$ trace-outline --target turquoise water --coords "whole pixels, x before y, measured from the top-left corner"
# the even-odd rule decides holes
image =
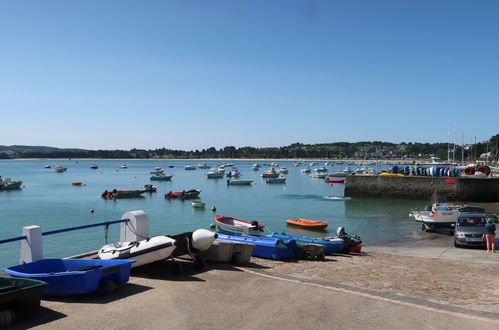
[[[315,179],[299,171],[303,167],[294,167],[291,162],[276,161],[280,167],[289,168],[286,184],[267,184],[259,174],[268,168],[264,166],[258,171],[251,170],[251,165],[256,161],[234,161],[235,165],[242,174],[242,178],[255,180],[256,184],[249,186],[227,186],[226,179],[207,179],[204,173],[208,170],[202,169],[188,171],[183,168],[187,164],[196,165],[199,161],[123,160],[0,160],[0,176],[23,181],[24,188],[16,191],[0,191],[1,212],[0,217],[1,226],[0,239],[20,236],[24,225],[40,225],[44,231],[120,219],[123,213],[132,210],[143,210],[148,214],[150,235],[179,233],[209,226],[215,213],[247,220],[257,220],[274,231],[310,236],[325,236],[335,232],[338,226],[344,226],[349,233],[359,234],[366,244],[376,244],[402,238],[420,231],[420,226],[408,217],[409,209],[417,207],[423,207],[427,201],[418,201],[383,199],[354,199],[347,201],[331,201],[322,197],[329,195],[343,195],[343,184],[327,185],[323,179]],[[98,249],[105,243],[104,228],[99,227],[44,237],[44,257],[62,257]],[[141,188],[148,183],[152,183],[158,187],[158,191],[140,198],[109,200],[102,199],[100,195],[103,190]],[[190,190],[194,188],[202,189],[200,199],[206,202],[206,210],[193,209],[190,201],[166,200],[163,195],[170,191]],[[303,218],[330,221],[328,231],[314,232],[287,227],[284,221],[289,218]],[[0,245],[0,267],[18,263],[20,241]],[[162,167],[166,174],[175,174],[171,182],[150,181],[149,171],[158,166]],[[109,242],[118,240],[120,225],[111,225],[109,233]],[[66,172],[59,173],[52,171],[57,163],[69,168]],[[226,162],[220,161],[205,161],[212,167]],[[343,169],[344,165],[329,167],[330,172]],[[72,186],[71,182],[84,181],[85,186]],[[90,166],[95,163],[100,167],[91,171]],[[128,165],[127,169],[118,168],[123,163]],[[166,164],[173,164],[175,168],[166,168]],[[52,165],[51,169],[42,168],[47,164]],[[210,210],[213,205],[217,208],[216,213]]]

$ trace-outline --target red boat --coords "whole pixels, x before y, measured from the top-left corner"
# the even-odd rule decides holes
[[[193,189],[186,191],[170,192],[164,195],[166,199],[193,199],[198,197],[201,191],[202,190],[196,189]]]
[[[344,183],[345,179],[326,179],[326,181],[325,179],[326,183]]]
[[[83,182],[73,182],[72,185],[75,186],[83,186],[84,185]]]
[[[126,198],[141,197],[141,193],[142,194],[146,191],[145,189],[129,190],[117,190],[115,189],[111,191],[105,190],[101,195],[102,198],[110,199],[115,198]]]

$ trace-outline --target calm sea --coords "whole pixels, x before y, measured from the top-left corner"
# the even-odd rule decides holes
[[[204,173],[208,170],[200,169],[189,171],[184,169],[184,165],[197,165],[197,161],[129,160],[0,160],[0,176],[23,181],[24,188],[16,191],[0,191],[0,239],[20,236],[24,225],[40,225],[44,231],[120,219],[123,213],[132,210],[143,210],[148,214],[150,235],[163,234],[172,234],[208,227],[216,214],[249,220],[258,220],[273,231],[310,236],[325,236],[336,232],[337,226],[344,226],[347,232],[360,235],[365,244],[377,244],[403,238],[420,233],[420,226],[408,217],[409,209],[417,207],[423,207],[427,201],[380,199],[354,199],[347,201],[332,201],[322,197],[330,195],[343,195],[343,184],[328,185],[323,179],[315,179],[299,171],[302,167],[293,167],[292,162],[276,161],[280,167],[288,168],[286,184],[268,184],[260,177],[260,173],[269,167],[264,166],[258,171],[251,170],[252,161],[234,161],[235,165],[242,174],[242,178],[254,180],[256,184],[249,186],[227,186],[226,179],[207,179]],[[44,237],[44,257],[63,257],[97,249],[105,243],[104,227],[99,227]],[[140,198],[109,200],[102,199],[100,195],[103,190],[143,188],[146,183],[152,183],[158,187],[158,191]],[[200,199],[206,202],[206,210],[193,209],[190,201],[166,200],[163,195],[170,191],[190,190],[194,188],[202,189]],[[322,232],[312,232],[285,226],[285,219],[302,218],[330,221],[329,230]],[[0,267],[8,266],[19,262],[20,241],[0,245]],[[167,174],[175,174],[171,182],[150,181],[150,170],[157,166],[162,167]],[[111,225],[109,232],[108,242],[118,241],[119,225]],[[57,163],[69,168],[66,172],[59,173],[52,171]],[[343,169],[344,165],[329,166],[330,172]],[[228,161],[205,161],[212,167]],[[84,182],[85,186],[71,186],[76,181]],[[90,166],[94,163],[100,167],[91,171]],[[118,168],[123,163],[127,165],[127,169]],[[45,169],[43,165],[51,165],[52,169]],[[210,211],[214,205],[217,212]],[[166,168],[167,163],[175,168]]]

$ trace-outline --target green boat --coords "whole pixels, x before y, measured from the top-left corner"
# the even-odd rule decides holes
[[[164,181],[170,181],[173,175],[167,175],[160,173],[159,173],[150,177],[151,180]]]

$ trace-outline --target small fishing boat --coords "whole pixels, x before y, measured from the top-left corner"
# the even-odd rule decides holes
[[[343,170],[332,173],[328,176],[333,177],[346,177],[352,174],[354,172],[348,167],[344,169]]]
[[[362,241],[358,235],[351,235],[346,233],[344,227],[337,227],[337,237],[322,237],[317,239],[322,240],[329,242],[335,242],[339,240],[343,241],[343,249],[340,251],[344,253],[355,252],[361,252],[362,245]]]
[[[289,219],[285,222],[289,225],[299,226],[304,228],[311,229],[324,229],[328,226],[329,222],[323,221],[305,219],[299,218],[295,218],[297,219]]]
[[[350,200],[351,198],[352,197],[342,196],[337,196],[334,195],[330,196],[324,196],[325,199],[336,201],[341,201]]]
[[[289,172],[287,168],[286,167],[282,167],[279,169],[279,173],[282,174],[288,174]]]
[[[224,171],[219,171],[215,169],[216,170],[211,170],[205,173],[205,174],[207,178],[223,178],[224,176]]]
[[[205,163],[200,163],[196,165],[198,167],[196,168],[204,169],[208,169],[211,167]]]
[[[459,214],[459,209],[457,206],[446,203],[434,203],[430,206],[426,206],[425,210],[413,210],[410,212],[410,216],[414,217],[415,221],[422,223],[422,230],[427,231],[437,228],[454,228]]]
[[[131,267],[135,267],[161,260],[164,260],[171,256],[176,247],[175,244],[175,240],[167,236],[162,235],[160,236],[155,236],[141,241],[125,242],[118,242],[105,245],[99,250],[98,255],[100,259],[132,259],[136,261]]]
[[[52,165],[45,165],[44,168],[48,168],[47,169],[52,167],[50,166]]]
[[[230,178],[237,178],[241,176],[241,174],[237,168],[232,168],[230,172],[228,174],[227,172],[227,177]]]
[[[304,168],[300,170],[300,172],[305,173],[309,173],[311,172],[311,168],[308,166],[304,167]]]
[[[161,168],[157,167],[149,172],[151,173],[149,174],[163,174],[164,172]]]
[[[219,215],[215,215],[215,225],[217,230],[223,232],[239,234],[256,235],[261,235],[263,231],[265,226],[258,223],[258,221],[248,221]]]
[[[262,173],[261,172],[261,177],[264,178],[277,178],[279,175],[280,174],[276,172],[273,167],[266,171]]]
[[[309,177],[314,178],[326,178],[328,177],[328,173],[326,172],[315,172],[309,175],[311,176]]]
[[[72,185],[75,186],[84,186],[84,183],[82,182],[73,182]]]
[[[67,170],[67,168],[61,165],[56,165],[56,167],[52,170],[55,172],[63,172]]]
[[[5,178],[5,179],[0,176],[0,190],[11,190],[20,189],[22,185],[23,182],[19,180],[12,180],[9,178]]]
[[[161,181],[171,181],[171,179],[173,176],[173,174],[167,175],[166,175],[162,173],[158,173],[150,177],[150,180]]]
[[[298,245],[307,244],[318,244],[324,246],[324,253],[327,254],[337,253],[342,251],[344,246],[343,240],[339,239],[334,241],[329,239],[328,241],[318,238],[312,238],[294,235],[290,235],[285,233],[274,233],[268,236],[275,238],[289,240],[295,240]]]
[[[110,199],[115,198],[128,198],[141,197],[142,194],[146,191],[145,189],[129,190],[117,190],[115,189],[111,191],[105,190],[101,195],[102,198]]]
[[[127,169],[128,168],[126,164],[121,164],[123,165],[118,166],[123,169]]]
[[[155,192],[157,191],[157,187],[151,184],[145,184],[144,187],[145,192],[149,192],[150,193]]]
[[[200,200],[196,200],[192,201],[192,207],[195,208],[205,208],[205,202],[204,202]]]
[[[43,259],[41,260],[9,267],[3,270],[13,276],[34,279],[42,281],[48,284],[43,290],[43,295],[50,296],[60,296],[81,294],[85,294],[98,291],[98,290],[116,286],[128,281],[130,272],[130,265],[136,261],[132,260],[110,260],[88,259]]]
[[[165,198],[168,199],[194,199],[198,197],[201,191],[202,190],[196,189],[192,189],[187,191],[170,192],[166,194],[165,193]]]
[[[188,165],[184,166],[185,170],[196,170],[196,166],[192,165]]]
[[[223,241],[240,243],[253,244],[254,246],[252,253],[252,256],[276,260],[283,259],[290,259],[295,257],[295,253],[299,250],[295,240],[271,238],[272,237],[259,237],[225,233],[226,232],[217,232],[218,240],[224,242]]]
[[[90,169],[98,169],[98,166],[95,164],[94,164],[90,166]]]
[[[262,166],[260,164],[256,163],[251,166],[253,170],[260,170],[258,169]]]
[[[314,169],[314,172],[321,173],[329,172],[327,171],[329,170],[325,167],[321,167]]]
[[[345,179],[334,179],[326,178],[325,182],[328,183],[344,183],[345,181]]]
[[[286,179],[287,178],[282,177],[279,177],[275,178],[266,178],[266,182],[269,183],[285,183]]]
[[[227,185],[251,185],[253,182],[253,180],[247,179],[229,179],[231,180],[227,180]]]

